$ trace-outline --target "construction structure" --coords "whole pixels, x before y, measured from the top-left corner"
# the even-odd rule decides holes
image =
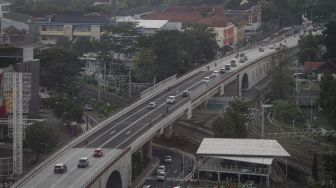
[[[204,138],[196,153],[198,157],[197,170],[197,179],[204,179],[200,176],[207,177],[203,173],[210,173],[213,181],[224,182],[232,182],[241,183],[252,182],[260,184],[264,181],[268,187],[271,181],[285,181],[287,177],[287,165],[286,169],[282,169],[277,163],[275,159],[280,157],[282,158],[286,158],[290,156],[288,152],[275,140],[255,139],[237,139],[215,138]]]
[[[23,170],[23,162],[22,155],[23,149],[22,149],[24,134],[25,123],[24,116],[26,114],[29,112],[29,103],[31,96],[31,73],[8,72],[4,74],[4,83],[3,85],[6,110],[8,117],[9,126],[8,127],[8,136],[13,139],[13,172],[14,176],[22,174]]]

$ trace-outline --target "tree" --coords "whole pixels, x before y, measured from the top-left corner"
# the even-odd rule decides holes
[[[91,52],[95,50],[95,46],[94,45],[89,38],[83,37],[79,38],[79,39],[74,41],[74,42],[71,46],[71,48],[77,56],[80,56],[85,53]]]
[[[25,145],[33,151],[36,155],[36,160],[38,161],[40,157],[41,154],[44,154],[56,147],[57,143],[57,138],[53,131],[49,128],[45,126],[40,123],[33,123],[35,124],[29,126],[25,131],[26,131],[24,142]]]
[[[336,79],[330,74],[324,74],[321,79],[320,88],[320,94],[319,101],[324,113],[330,118],[328,119],[332,121],[330,122],[335,122],[336,120]]]
[[[238,99],[230,103],[229,106],[223,114],[216,119],[212,125],[213,131],[215,133],[215,137],[224,138],[243,138],[247,137],[246,122],[247,121],[244,115],[242,114],[246,113],[246,110],[248,106],[247,102],[243,100]]]
[[[336,59],[336,21],[332,21],[326,25],[327,27],[327,28],[324,32],[323,30],[323,34],[325,38],[325,44],[327,48],[326,58],[332,59]]]
[[[40,76],[40,83],[43,87],[50,88],[62,89],[72,81],[75,77],[79,73],[81,66],[79,59],[75,55],[69,51],[64,49],[54,48],[50,48],[43,50],[39,51],[35,51],[36,58],[40,59],[40,67],[41,71]]]
[[[271,88],[274,99],[286,99],[288,96],[290,92],[291,80],[291,76],[289,71],[288,70],[288,66],[291,62],[291,61],[288,55],[287,47],[285,46],[280,46],[280,47],[273,56],[272,55],[271,62],[272,66],[271,71],[272,80],[270,84],[270,88]]]
[[[316,182],[319,181],[318,170],[318,163],[317,154],[315,151],[314,153],[312,167],[312,177]]]
[[[56,41],[56,47],[64,49],[70,49],[71,43],[72,43],[69,39],[68,37],[60,36],[62,37],[58,37],[58,39]]]
[[[152,49],[144,48],[142,48],[137,52],[133,61],[134,67],[133,66],[133,70],[135,73],[135,77],[136,77],[138,81],[147,82],[153,80],[153,79],[157,74],[157,65],[155,62],[156,57]]]
[[[77,101],[66,99],[64,100],[60,98],[53,101],[55,102],[53,106],[53,107],[55,115],[59,118],[61,118],[67,121],[71,121],[82,122],[83,112],[83,111],[80,105]]]
[[[334,152],[330,152],[330,153],[323,155],[323,158],[325,171],[327,175],[329,182],[332,182],[334,186],[335,185],[336,179],[336,153]]]
[[[296,105],[291,103],[287,101],[281,100],[275,100],[277,101],[273,101],[273,110],[275,118],[276,118],[288,124],[291,124],[293,120],[294,120],[296,124],[303,124],[305,120],[304,116],[302,112]]]
[[[309,34],[311,35],[307,35],[298,41],[298,46],[300,50],[298,56],[299,54],[299,61],[302,65],[304,62],[305,61],[320,61],[322,57],[322,54],[320,54],[320,48],[322,44],[323,40],[323,37],[320,35],[316,35],[316,36]]]

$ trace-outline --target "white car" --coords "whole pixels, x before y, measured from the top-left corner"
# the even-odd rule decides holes
[[[155,102],[151,102],[148,104],[148,108],[151,109],[157,108],[156,107],[156,103]]]
[[[204,84],[205,83],[206,83],[210,81],[210,77],[206,77],[202,80]]]
[[[158,172],[157,179],[157,180],[164,181],[165,179],[165,172],[160,172],[159,174]]]
[[[172,157],[167,155],[166,155],[164,159],[164,162],[167,163],[171,163],[172,161]]]
[[[161,165],[159,167],[158,165],[157,172],[158,174],[162,172],[165,173],[165,166]]]
[[[218,76],[219,76],[219,71],[215,71],[214,70],[213,75]]]
[[[176,103],[175,102],[176,96],[169,96],[167,99],[167,103],[170,104]]]

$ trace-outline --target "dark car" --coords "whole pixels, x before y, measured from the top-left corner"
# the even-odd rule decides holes
[[[191,93],[187,90],[185,90],[184,92],[183,90],[182,96],[184,97],[188,97],[190,94]]]
[[[60,173],[65,173],[67,170],[67,166],[64,164],[56,164],[54,168],[54,173],[57,173],[55,174]]]
[[[89,166],[89,162],[88,158],[84,157],[80,159],[78,163],[78,168],[85,168]]]

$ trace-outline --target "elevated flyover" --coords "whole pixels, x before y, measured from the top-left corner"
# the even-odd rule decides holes
[[[275,51],[270,45],[266,45],[263,52],[259,52],[258,47],[245,51],[249,59],[246,63],[237,63],[238,66],[234,68],[228,73],[213,78],[210,82],[206,83],[202,81],[204,77],[211,75],[214,70],[218,70],[233,59],[233,55],[214,61],[190,72],[178,78],[173,76],[156,85],[144,92],[139,100],[107,119],[84,134],[74,140],[51,156],[46,160],[14,184],[13,187],[55,188],[66,187],[92,187],[125,188],[129,186],[131,182],[131,154],[141,148],[150,159],[151,155],[151,139],[156,135],[161,134],[169,129],[174,121],[183,116],[192,117],[192,110],[206,101],[215,94],[225,95],[225,87],[231,83],[236,81],[237,95],[241,95],[242,90],[248,89],[252,87],[267,74],[270,67],[270,58]],[[65,163],[68,167],[68,171],[64,174],[53,174],[53,168],[56,163]],[[91,165],[87,168],[79,169],[77,167],[78,160],[82,157],[88,157]],[[286,44],[291,50],[296,48],[298,38],[290,37],[286,39]],[[98,147],[103,148],[104,156],[100,158],[92,158],[93,150]],[[172,104],[166,104],[166,98],[171,95],[176,96],[176,103]],[[148,109],[147,104],[155,100],[157,107],[154,109]],[[192,94],[188,97],[182,97],[183,90],[189,90]],[[84,144],[88,141],[87,145]]]

